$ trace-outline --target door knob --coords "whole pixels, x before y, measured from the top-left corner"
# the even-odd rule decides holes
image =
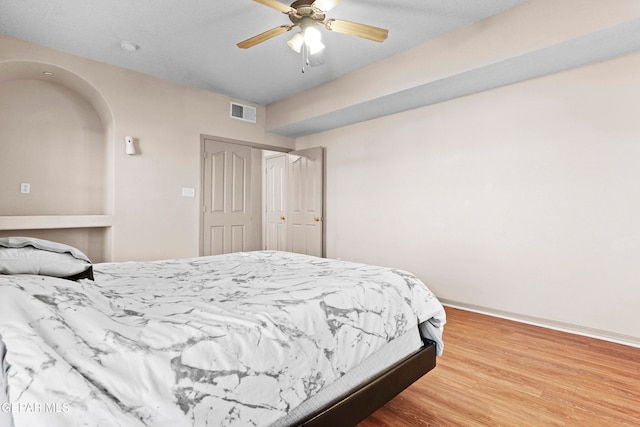
[[[281,216],[280,218],[283,222],[285,220],[285,216]]]
[[[321,221],[321,218],[320,217],[316,217],[315,216],[314,221],[317,222]]]

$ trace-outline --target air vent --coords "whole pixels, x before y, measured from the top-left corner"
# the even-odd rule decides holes
[[[256,108],[240,104],[234,103],[232,102],[230,105],[230,116],[233,118],[254,123],[256,123]]]

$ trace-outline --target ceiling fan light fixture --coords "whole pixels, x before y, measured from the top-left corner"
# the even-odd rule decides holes
[[[307,45],[310,46],[316,43],[321,42],[321,37],[322,37],[320,32],[317,28],[313,27],[306,27],[304,30],[304,40]]]
[[[311,26],[307,26],[304,29],[304,43],[307,47],[312,55],[319,52],[325,48],[324,44],[321,41],[322,36],[320,32],[317,28]]]
[[[321,51],[325,48],[325,46],[322,42],[318,41],[314,43],[309,45],[308,46],[310,55],[313,55]]]
[[[301,53],[304,65],[302,69],[303,73],[306,65],[316,66],[323,63],[322,55],[317,54],[325,50],[325,45],[321,42],[322,35],[317,27],[321,26],[333,32],[356,36],[378,42],[384,41],[388,36],[388,30],[386,29],[344,20],[326,19],[327,11],[333,8],[341,0],[294,0],[290,6],[286,6],[279,0],[253,0],[259,3],[283,13],[290,19],[292,25],[283,25],[276,27],[238,43],[238,48],[247,49],[298,27],[301,31],[295,34],[287,41],[287,45],[296,53]]]
[[[304,42],[304,38],[302,34],[300,33],[296,33],[287,43],[287,44],[291,49],[297,53],[300,53]]]

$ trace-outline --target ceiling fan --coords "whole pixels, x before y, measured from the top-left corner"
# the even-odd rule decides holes
[[[322,25],[328,30],[380,42],[384,41],[388,36],[388,29],[342,20],[332,19],[326,19],[326,13],[336,5],[341,0],[296,0],[289,7],[275,0],[253,0],[259,3],[277,10],[287,15],[293,25],[282,25],[245,40],[236,45],[241,48],[247,49],[281,34],[289,31],[296,27],[301,27],[301,32],[296,34],[287,44],[295,51],[299,53],[306,46],[305,52],[312,55],[325,47],[320,40],[321,35],[315,26]]]

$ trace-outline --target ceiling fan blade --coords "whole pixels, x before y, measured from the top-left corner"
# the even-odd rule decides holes
[[[240,48],[246,49],[256,45],[290,30],[294,26],[287,26],[283,25],[272,29],[250,38],[239,43],[236,45]]]
[[[314,6],[320,10],[326,12],[330,10],[337,5],[340,1],[341,0],[316,0],[313,2],[313,6]]]
[[[275,0],[253,0],[264,5],[270,7],[279,11],[283,13],[288,14],[295,11],[296,10]]]
[[[379,42],[384,41],[388,36],[388,30],[381,28],[372,26],[343,20],[328,19],[325,24],[327,29],[333,31],[350,35],[352,35]]]

